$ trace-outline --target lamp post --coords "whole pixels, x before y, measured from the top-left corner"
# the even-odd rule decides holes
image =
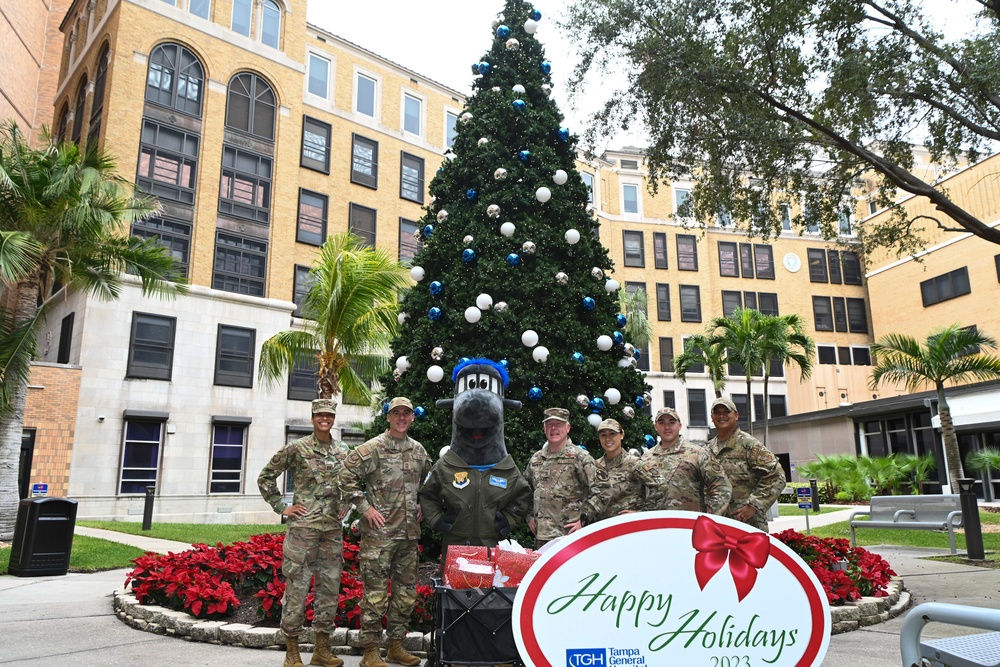
[[[981,525],[976,496],[973,491],[975,479],[971,478],[959,478],[958,482],[960,489],[960,499],[966,539],[967,555],[969,559],[981,560],[985,557]]]

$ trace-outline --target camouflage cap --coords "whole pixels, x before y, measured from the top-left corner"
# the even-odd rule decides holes
[[[623,429],[618,421],[614,419],[604,419],[598,426],[598,431],[610,430],[619,433],[623,433]]]
[[[737,409],[735,405],[732,400],[723,397],[721,398],[717,398],[712,402],[710,410],[714,410],[714,408],[721,405],[727,407],[730,411],[737,412]]]
[[[323,413],[336,415],[337,409],[337,403],[331,399],[314,399],[311,404],[311,413],[315,415]]]
[[[544,413],[543,423],[552,420],[556,420],[568,423],[569,421],[570,414],[568,410],[563,408],[553,407],[545,410]]]
[[[411,401],[406,397],[396,397],[391,400],[389,404],[388,411],[390,411],[398,407],[403,407],[413,412],[413,405]]]
[[[675,408],[671,407],[664,407],[657,411],[655,415],[654,420],[655,421],[659,420],[660,417],[665,415],[672,417],[678,421],[678,423],[682,421],[678,413]]]

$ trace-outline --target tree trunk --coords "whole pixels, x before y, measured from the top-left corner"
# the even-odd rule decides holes
[[[751,378],[749,373],[746,378],[746,385],[747,391],[746,395],[747,399],[747,407],[748,431],[751,436],[753,433],[753,403],[751,391]]]
[[[766,371],[763,380],[763,384],[764,432],[763,446],[767,447],[769,431],[769,416],[768,393],[768,385],[769,377]]]
[[[951,487],[951,493],[960,493],[958,479],[964,477],[963,468],[956,434],[949,406],[945,397],[943,385],[937,387],[939,407],[939,415],[941,423],[943,447],[945,460],[948,470],[949,483]]]

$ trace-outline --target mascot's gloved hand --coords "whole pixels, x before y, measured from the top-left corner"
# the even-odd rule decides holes
[[[449,514],[442,515],[434,525],[432,529],[439,532],[450,532],[457,518],[457,514]]]
[[[506,516],[502,512],[498,511],[494,521],[494,528],[501,537],[506,538],[509,534],[511,529],[510,524]]]

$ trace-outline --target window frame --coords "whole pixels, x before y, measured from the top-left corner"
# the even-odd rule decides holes
[[[674,358],[673,338],[669,337],[659,336],[658,341],[660,371],[664,373],[674,373],[674,368],[673,362]]]
[[[199,134],[186,131],[179,127],[164,124],[144,116],[141,125],[139,152],[137,161],[136,184],[141,191],[161,199],[191,206],[195,204],[201,143]],[[176,164],[176,179],[172,181],[156,177],[168,173],[158,166]],[[163,146],[163,139],[168,136],[175,138],[181,147],[180,149]],[[152,143],[146,131],[153,132]],[[145,172],[141,171],[145,162],[148,167]]]
[[[377,239],[377,210],[354,202],[349,203],[349,211],[348,230],[362,239],[363,245],[374,247]],[[356,213],[371,212],[371,232],[363,230],[359,233],[355,218]]]
[[[330,96],[330,83],[333,64],[332,59],[328,58],[313,51],[308,51],[308,58],[306,80],[306,90],[307,94],[320,99],[329,100]],[[322,82],[323,90],[322,94],[313,91],[313,82],[319,79],[313,76],[314,70],[313,65],[315,61],[320,61],[325,65],[326,71]]]
[[[621,185],[621,210],[623,215],[630,215],[641,216],[642,209],[639,191],[639,184],[624,182]],[[635,197],[633,203],[636,210],[628,210],[628,206],[630,202],[626,193],[630,189],[634,191]]]
[[[687,394],[689,427],[696,427],[703,428],[709,426],[707,393],[706,389],[687,387]],[[702,408],[699,412],[695,410],[695,403],[700,403]],[[696,398],[698,400],[691,400]]]
[[[742,291],[736,290],[722,290],[722,299],[723,317],[729,318],[735,310],[743,307],[743,295]],[[727,300],[731,303],[727,306]],[[732,303],[735,298],[735,305]]]
[[[827,252],[829,282],[832,284],[843,284],[841,257],[838,250],[828,249]]]
[[[859,257],[857,252],[853,251],[840,251],[841,271],[844,284],[853,285],[863,285],[863,275]]]
[[[213,417],[211,432],[211,442],[209,456],[209,470],[208,495],[242,494],[244,490],[245,473],[248,444],[249,423],[244,422],[228,421],[223,418],[219,419]],[[216,467],[216,450],[221,447],[231,449],[239,448],[239,465],[238,470],[234,471],[230,469]],[[225,429],[231,433],[238,429],[241,441],[238,446],[231,443],[220,443],[217,436],[220,428]],[[217,490],[214,485],[229,484],[236,484],[236,490]],[[218,479],[217,475],[236,473],[236,479]]]
[[[273,173],[274,159],[266,155],[224,143],[223,149],[218,212],[234,218],[247,220],[269,225],[273,190]],[[249,172],[237,165],[249,158],[256,162],[258,173]],[[234,197],[249,185],[252,198],[250,202]],[[266,164],[267,176],[260,174]],[[258,196],[262,201],[262,205],[257,205]],[[227,177],[229,185],[227,189]]]
[[[167,42],[157,45],[149,55],[144,90],[144,102],[196,118],[201,118],[204,98],[204,67],[198,57],[190,50],[179,44]],[[150,78],[154,65],[158,70],[158,78],[163,79],[165,66],[169,66],[169,103],[164,103],[159,93],[156,100],[150,98]],[[193,101],[189,94],[192,85],[195,81],[196,97]],[[152,89],[163,93],[164,89],[158,85]],[[163,62],[157,61],[157,56],[162,53]],[[182,80],[185,94],[180,94]],[[190,62],[185,63],[186,56]],[[197,107],[190,110],[189,106]]]
[[[444,116],[444,130],[443,134],[444,140],[444,144],[446,148],[452,148],[457,137],[458,133],[458,125],[461,111],[446,108]]]
[[[189,0],[187,10],[192,15],[205,20],[211,20],[211,0],[201,0],[205,6],[204,15],[195,11],[195,4],[199,0]]]
[[[820,296],[812,296],[813,313],[814,329],[817,331],[830,332],[834,331],[834,327],[833,312],[830,297]],[[825,307],[825,313],[821,312],[822,308],[818,308],[819,305]],[[825,321],[828,320],[828,325]]]
[[[368,138],[357,133],[352,133],[351,162],[351,183],[378,190],[378,168],[379,142]],[[358,146],[371,148],[372,158],[359,157],[357,152]],[[369,175],[355,167],[369,165],[373,173]]]
[[[738,249],[738,243],[730,241],[725,241],[719,240],[718,244],[719,266],[720,276],[725,277],[740,277],[740,271]],[[731,254],[731,260],[725,258]]]
[[[848,324],[850,333],[860,333],[867,334],[870,329],[868,325],[867,306],[864,298],[854,298],[848,297],[846,300]]]
[[[117,483],[115,496],[139,496],[145,493],[146,486],[154,486],[159,492],[159,485],[162,467],[162,461],[164,445],[164,435],[166,420],[156,419],[130,418],[126,417],[123,421]],[[154,440],[145,440],[135,437],[129,438],[130,424],[157,424],[158,438],[155,442],[155,467],[125,466],[132,458],[128,452],[130,443],[136,445],[151,445]],[[152,471],[152,479],[141,479],[127,478],[127,470],[138,471]],[[142,485],[142,490],[124,491],[123,487],[126,483]]]
[[[243,71],[233,75],[228,82],[226,93],[226,110],[224,124],[227,130],[253,137],[273,144],[275,139],[278,102],[274,89],[265,79],[253,72]],[[238,105],[233,96],[247,100],[246,126],[234,124],[239,120],[243,121],[242,114],[239,119],[235,118]],[[269,131],[265,132],[258,126],[265,122]],[[238,83],[240,88],[234,86]]]
[[[217,230],[213,258],[212,289],[253,296],[266,296],[267,260],[268,244],[266,240],[222,230]],[[237,258],[241,267],[239,271],[233,271],[225,268],[219,269],[220,251],[224,251],[228,256]],[[259,265],[259,275],[253,275],[243,269],[244,265],[251,264],[255,258],[263,258]],[[219,244],[223,237],[240,242],[239,243]],[[226,289],[229,284],[235,285],[239,289]]]
[[[654,268],[659,269],[669,269],[669,262],[667,242],[667,235],[663,232],[653,232]]]
[[[260,5],[259,19],[260,23],[260,27],[258,31],[260,43],[269,47],[280,50],[282,38],[283,8],[276,0],[263,0]],[[268,14],[269,6],[273,6],[274,15],[272,15],[277,21],[274,32],[275,43],[271,43],[266,40],[268,21]]]
[[[255,329],[219,323],[217,327],[217,338],[214,362],[214,374],[213,385],[221,386],[252,389],[254,374],[256,331]],[[223,344],[224,336],[237,337],[238,335],[249,342],[249,346],[245,353],[241,349],[238,354],[230,350],[223,350]],[[245,363],[246,369],[245,373],[222,369],[224,361],[231,363]]]
[[[645,268],[644,234],[642,231],[632,230],[622,230],[623,254],[623,266],[628,267],[641,268]],[[628,249],[628,243],[630,240],[634,243],[635,239],[639,240],[638,249],[638,259],[633,252],[631,260]]]
[[[758,303],[757,310],[763,314],[778,316],[780,315],[780,311],[777,293],[763,292],[757,292],[757,299]],[[764,303],[765,299],[769,301],[773,300],[773,308],[766,307]]]
[[[671,322],[671,301],[670,297],[669,284],[661,283],[655,283],[657,307],[657,321],[662,321]]]
[[[318,363],[315,359],[311,359],[312,362],[308,368],[299,361],[293,364],[289,370],[287,400],[307,401],[311,401],[316,399],[318,395],[318,388],[317,384],[318,372]],[[308,391],[301,387],[295,385],[295,378],[298,378],[300,382],[306,374],[307,369],[309,372],[309,377],[311,381],[311,385]]]
[[[697,239],[695,235],[681,234],[675,236],[676,241],[677,261],[677,269],[683,271],[698,271],[698,256]],[[689,248],[682,250],[682,245],[686,246],[690,244]]]
[[[967,265],[920,282],[920,290],[922,303],[924,308],[967,295],[971,293],[971,284]],[[942,289],[946,285],[949,292],[946,296]]]
[[[681,322],[702,322],[702,312],[700,296],[700,285],[679,285],[679,298],[681,310]],[[685,315],[685,299],[689,300],[693,298],[697,306],[697,316]],[[689,302],[687,310],[691,311]],[[688,292],[687,297],[684,291]]]
[[[230,22],[230,30],[247,38],[251,38],[253,22],[253,10],[254,4],[253,0],[233,0],[232,4]],[[246,17],[246,33],[236,27],[236,14],[238,5],[245,4]],[[240,18],[244,18],[242,15]]]
[[[828,365],[836,365],[837,359],[837,353],[836,346],[827,344],[816,344],[817,352],[816,358],[817,360],[817,364]],[[830,359],[829,355],[832,355],[832,361],[824,360],[825,357]]]
[[[422,138],[425,133],[425,115],[426,99],[412,91],[404,89],[402,93],[400,127],[401,132],[406,135]],[[411,100],[417,104],[418,115],[416,121],[416,132],[407,127],[409,116],[407,110],[407,105]]]
[[[829,283],[826,251],[821,248],[807,248],[807,266],[809,270],[810,282],[815,283]]]
[[[332,125],[308,116],[303,116],[302,132],[300,154],[300,166],[326,174],[330,174],[331,145],[332,137]],[[315,141],[307,141],[307,133],[325,139],[321,149],[314,148],[318,145]],[[313,154],[307,155],[307,152],[318,154],[322,151],[323,159],[319,160]]]
[[[400,215],[399,220],[398,261],[406,265],[411,265],[416,254],[420,249],[420,244],[414,235],[420,228],[419,221],[410,220]],[[404,255],[404,246],[411,246],[413,249],[413,254],[408,256]],[[411,225],[414,229],[408,232],[404,229],[404,225]],[[404,238],[409,238],[408,242],[404,243]]]
[[[295,264],[293,267],[293,283],[292,302],[296,304],[296,308],[293,312],[293,317],[303,317],[301,309],[305,297],[308,292],[311,266]]]
[[[400,160],[400,185],[399,198],[420,204],[424,204],[426,186],[425,173],[425,160],[418,156],[408,153],[405,151],[401,151]],[[406,171],[409,162],[410,169],[414,169],[418,174],[414,182],[414,178],[406,176]],[[408,184],[414,189],[418,196],[408,196],[406,187]],[[418,165],[420,169],[415,169],[412,165]]]
[[[138,311],[133,311],[130,333],[125,379],[145,379],[171,381],[172,377],[172,367],[176,343],[177,318]],[[169,342],[163,342],[147,339],[141,342],[137,343],[136,335],[142,319],[147,319],[146,324],[167,327]],[[165,362],[160,364],[149,364],[136,361],[136,349],[141,350],[145,349],[165,356]]]
[[[775,265],[772,246],[768,244],[754,244],[753,249],[754,266],[756,271],[756,278],[764,280],[775,280],[776,276]]]
[[[296,224],[296,242],[319,247],[323,245],[327,237],[327,230],[329,207],[329,199],[327,195],[303,188],[299,188]],[[322,213],[319,219],[304,217],[303,209],[304,201],[306,197],[315,197],[321,204]],[[307,225],[314,226],[318,223],[319,230],[315,233],[303,230],[304,221]],[[303,235],[313,234],[312,238]]]
[[[176,262],[183,267],[183,275],[188,276],[190,261],[190,252],[192,240],[192,223],[163,216],[153,216],[132,222],[130,234],[143,239],[153,239],[168,250]]]
[[[354,102],[352,106],[354,113],[374,120],[378,119],[380,114],[379,103],[379,87],[380,80],[376,75],[370,74],[359,70],[355,70],[354,74],[353,89],[353,93]],[[361,100],[361,88],[359,84],[362,78],[372,82],[372,101],[371,99],[372,111],[371,115],[359,109]]]

